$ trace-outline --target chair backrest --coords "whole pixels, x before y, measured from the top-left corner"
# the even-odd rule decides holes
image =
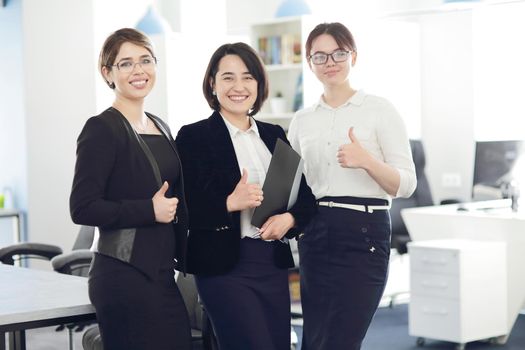
[[[419,140],[410,140],[411,151],[415,166],[417,182],[417,187],[413,194],[408,198],[397,198],[392,200],[392,207],[390,211],[392,227],[392,246],[401,254],[407,253],[406,244],[410,239],[409,234],[401,216],[401,210],[407,208],[434,205],[428,180],[425,173],[425,168],[426,162],[424,150],[422,142]]]
[[[190,318],[190,325],[192,329],[202,330],[202,307],[199,302],[198,297],[198,292],[195,283],[193,275],[187,273],[185,277],[182,273],[178,273],[176,282],[183,298]]]
[[[73,245],[72,250],[85,249],[89,249],[92,245],[94,238],[95,227],[82,225],[83,226],[80,226],[79,232],[75,241]]]
[[[92,260],[93,260],[93,252],[87,249],[78,249],[72,251],[68,253],[61,254],[52,258],[51,261],[54,271],[65,274],[87,277],[88,275]]]

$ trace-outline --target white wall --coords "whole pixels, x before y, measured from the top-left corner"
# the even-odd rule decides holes
[[[525,45],[521,44],[525,30],[525,1],[503,5],[481,8],[473,13],[473,26],[474,30],[473,45],[475,59],[473,67],[474,71],[475,131],[475,140],[525,139],[525,129],[523,120],[525,116],[524,91],[523,84],[525,77]]]
[[[2,83],[0,83],[0,193],[6,185],[13,190],[15,205],[22,210],[27,209],[27,194],[26,177],[27,169],[25,121],[24,116],[24,93],[23,89],[24,71],[24,57],[22,49],[22,0],[10,0],[6,7],[0,8],[0,51],[1,62],[0,67],[0,74]],[[7,219],[1,219],[0,224],[0,247],[12,242],[12,223]]]
[[[72,2],[68,0],[41,1],[37,0],[23,0],[23,10],[25,95],[27,134],[28,184],[28,219],[29,239],[33,241],[46,242],[61,245],[65,250],[70,249],[77,232],[70,218],[68,202],[71,187],[77,135],[87,115],[95,115],[95,85],[93,49],[93,2]]]

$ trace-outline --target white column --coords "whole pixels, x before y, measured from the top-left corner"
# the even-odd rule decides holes
[[[93,10],[91,1],[82,1],[56,0],[50,1],[24,0],[23,7],[25,94],[27,133],[28,182],[28,228],[30,241],[54,243],[68,250],[76,236],[76,229],[70,218],[68,202],[71,185],[75,157],[76,139],[86,117],[95,114],[95,94],[93,69],[95,63],[93,55]]]
[[[470,199],[474,150],[474,120],[472,51],[472,15],[470,11],[425,15],[421,20],[421,55],[422,71],[421,75],[422,105],[422,137],[424,141],[427,163],[426,169],[432,189],[435,203],[446,198]],[[446,177],[459,176],[460,183],[458,187],[446,187]]]

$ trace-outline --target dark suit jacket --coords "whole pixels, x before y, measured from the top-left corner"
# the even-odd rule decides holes
[[[175,255],[178,261],[178,269],[184,269],[185,255],[187,239],[187,211],[184,195],[182,175],[174,187],[174,194],[179,200],[177,211],[177,223],[162,224],[155,221],[152,198],[162,184],[159,171],[147,146],[122,114],[114,108],[110,108],[100,114],[88,120],[78,138],[77,147],[77,158],[70,202],[71,215],[74,222],[81,225],[98,226],[100,230],[98,252],[116,258],[132,265],[151,277],[155,276],[160,265],[161,251],[167,236],[176,234],[176,250]],[[170,142],[179,160],[174,141],[166,124],[157,117],[147,114]]]
[[[185,187],[190,218],[189,223],[188,255],[187,268],[190,273],[204,275],[224,274],[232,269],[238,261],[240,237],[240,212],[228,213],[226,206],[227,196],[232,193],[241,176],[233,144],[226,126],[219,112],[214,112],[210,118],[182,127],[177,136],[176,141],[182,161],[185,178]],[[315,211],[315,199],[303,176],[297,202],[289,212],[295,217],[296,227],[288,233],[288,237],[300,233]],[[260,136],[272,154],[278,137],[288,143],[284,130],[279,126],[256,121]],[[288,244],[274,240],[274,259],[277,267],[286,268],[293,266],[293,259]]]

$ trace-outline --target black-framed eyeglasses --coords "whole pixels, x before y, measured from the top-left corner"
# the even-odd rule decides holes
[[[328,61],[328,57],[331,57],[334,62],[343,62],[347,60],[350,55],[352,51],[346,50],[336,50],[330,54],[322,52],[317,52],[312,55],[309,56],[309,58],[313,64],[317,65],[321,65],[326,63]]]
[[[126,59],[121,61],[114,65],[107,65],[110,67],[117,67],[118,70],[123,73],[130,73],[134,70],[137,63],[143,70],[148,71],[153,71],[156,67],[157,62],[157,58],[153,56],[148,56],[146,57],[142,57],[139,62],[135,62],[131,60]]]

